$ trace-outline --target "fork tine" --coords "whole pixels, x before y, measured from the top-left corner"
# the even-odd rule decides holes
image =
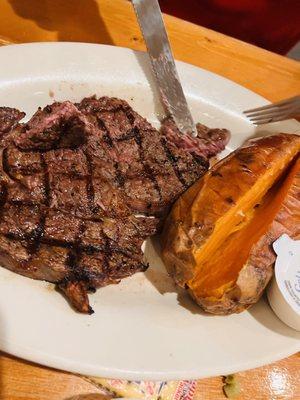
[[[252,119],[250,120],[253,124],[258,125],[266,124],[267,123],[280,121],[285,120],[292,118],[292,114],[288,113],[284,113],[284,114],[274,116],[264,117],[257,119]]]
[[[286,119],[291,115],[289,114],[281,114],[279,115],[272,115],[260,117],[261,118],[250,119],[251,122],[255,124],[259,123],[263,121],[268,121],[270,122],[274,120],[274,119],[278,119],[278,118],[282,119]]]
[[[252,113],[255,112],[259,112],[270,108],[275,107],[274,104],[272,104],[264,106],[251,109],[243,111],[243,113],[247,115]]]
[[[254,124],[259,125],[283,120],[292,118],[299,114],[300,108],[300,96],[295,96],[295,97],[265,106],[254,109],[244,111],[244,113],[249,120]]]
[[[300,108],[300,99],[299,102],[296,101],[279,106],[276,106],[268,107],[263,110],[258,111],[249,113],[245,113],[245,114],[248,118],[258,116],[263,115],[267,113],[275,113],[282,112],[286,111],[287,112],[290,110],[296,110]]]
[[[272,110],[267,110],[258,112],[247,116],[250,120],[261,118],[276,117],[287,114],[292,114],[297,111],[297,106],[293,105],[294,106],[291,106],[279,108]]]
[[[249,118],[257,116],[266,114],[267,113],[274,113],[282,111],[288,110],[291,108],[292,104],[288,103],[290,104],[286,104],[279,106],[275,106],[273,105],[265,108],[261,110],[256,111],[249,113],[251,112],[244,112],[245,115]]]
[[[259,114],[255,115],[248,116],[249,119],[254,119],[266,117],[284,115],[293,113],[293,112],[298,109],[295,107],[289,107],[289,108],[273,110],[269,111],[269,110],[264,111]]]
[[[297,102],[299,102],[300,97],[298,96],[296,96],[289,99],[284,100],[271,104],[264,106],[251,109],[247,110],[244,111],[245,114],[247,114],[255,112],[273,108],[278,108],[278,106],[283,107],[281,106],[287,105],[296,101]]]

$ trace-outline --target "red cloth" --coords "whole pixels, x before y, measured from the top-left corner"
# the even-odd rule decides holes
[[[287,53],[300,39],[300,0],[159,0],[161,7],[164,12],[209,28],[278,53],[283,54]]]

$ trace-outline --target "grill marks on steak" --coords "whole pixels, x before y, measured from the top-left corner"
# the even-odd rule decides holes
[[[105,171],[109,170],[110,174],[106,178],[123,191],[127,205],[132,211],[150,215],[162,216],[166,213],[170,205],[180,193],[188,187],[208,169],[208,161],[205,155],[191,153],[171,142],[163,135],[156,130],[143,118],[131,109],[125,101],[104,97],[99,99],[93,98],[87,98],[77,105],[78,109],[84,113],[91,123],[98,126],[99,140],[105,149],[105,153],[109,159],[114,161],[114,166],[110,165]],[[223,147],[227,142],[227,137],[224,136]],[[173,135],[181,136],[177,132]],[[220,150],[216,150],[215,154]]]
[[[146,121],[138,121],[139,116],[133,112],[126,102],[116,99],[102,98],[98,100],[94,98],[84,99],[77,107],[90,118],[98,128],[98,147],[100,143],[106,150],[105,152],[114,163],[110,167],[111,174],[105,178],[109,180],[111,185],[116,187],[123,192],[126,204],[131,210],[142,213],[149,214],[159,214],[162,208],[161,199],[159,188],[143,155],[143,151],[140,131],[146,124],[147,134],[157,133]]]
[[[92,96],[75,105],[69,102],[57,103],[38,110],[27,124],[16,125],[23,113],[5,110],[12,123],[2,122],[0,108],[0,132],[6,132],[1,146],[2,167],[0,173],[1,184],[0,197],[1,210],[0,227],[0,261],[6,267],[23,275],[56,283],[78,311],[92,313],[86,292],[111,283],[116,283],[125,277],[146,269],[141,250],[142,241],[157,231],[161,219],[175,199],[191,184],[205,172],[208,166],[207,155],[182,148],[180,140],[170,142],[169,135],[160,134],[144,119],[132,110],[125,101],[106,97],[98,99]],[[209,151],[210,156],[220,150],[223,136],[223,148],[228,138],[219,133],[219,144]],[[210,146],[210,138],[208,130],[200,145],[207,141]]]

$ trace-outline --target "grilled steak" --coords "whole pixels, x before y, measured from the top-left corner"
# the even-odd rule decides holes
[[[5,107],[0,107],[0,138],[2,138],[4,134],[10,132],[13,128],[17,126],[18,122],[25,116],[25,113],[13,108]]]
[[[0,108],[1,157],[0,178],[1,217],[0,222],[0,261],[3,266],[25,276],[56,283],[77,310],[86,313],[91,313],[87,293],[110,283],[117,283],[123,278],[146,269],[141,250],[142,241],[156,233],[171,204],[184,191],[208,169],[208,159],[224,149],[229,137],[228,130],[211,130],[199,125],[200,136],[195,139],[181,137],[175,126],[167,120],[160,133],[124,101],[106,97],[100,98],[92,97],[75,104],[70,102],[56,103],[38,110],[27,124],[18,123],[25,114],[14,109]]]

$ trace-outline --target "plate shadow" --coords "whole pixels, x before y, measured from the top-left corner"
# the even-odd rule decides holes
[[[247,310],[259,323],[263,325],[268,329],[281,335],[284,336],[296,339],[300,339],[300,334],[296,331],[286,325],[278,318],[274,312],[270,309],[270,312],[266,313],[266,307],[271,308],[269,306],[266,293],[265,293],[259,302]]]
[[[97,1],[93,0],[78,0],[74,1],[58,0],[8,0],[17,15],[34,22],[41,28],[50,31],[57,31],[57,41],[70,41],[109,44],[114,44],[112,39],[99,12]]]
[[[146,272],[144,274],[150,283],[156,288],[158,292],[162,295],[169,293],[177,293],[177,298],[178,304],[193,314],[203,315],[207,317],[213,317],[213,315],[205,313],[192,299],[188,294],[187,290],[181,288],[176,285],[173,280],[168,274],[165,266],[162,260],[161,255],[161,247],[159,237],[158,235],[147,240],[145,245],[144,254],[145,259],[150,265]]]

